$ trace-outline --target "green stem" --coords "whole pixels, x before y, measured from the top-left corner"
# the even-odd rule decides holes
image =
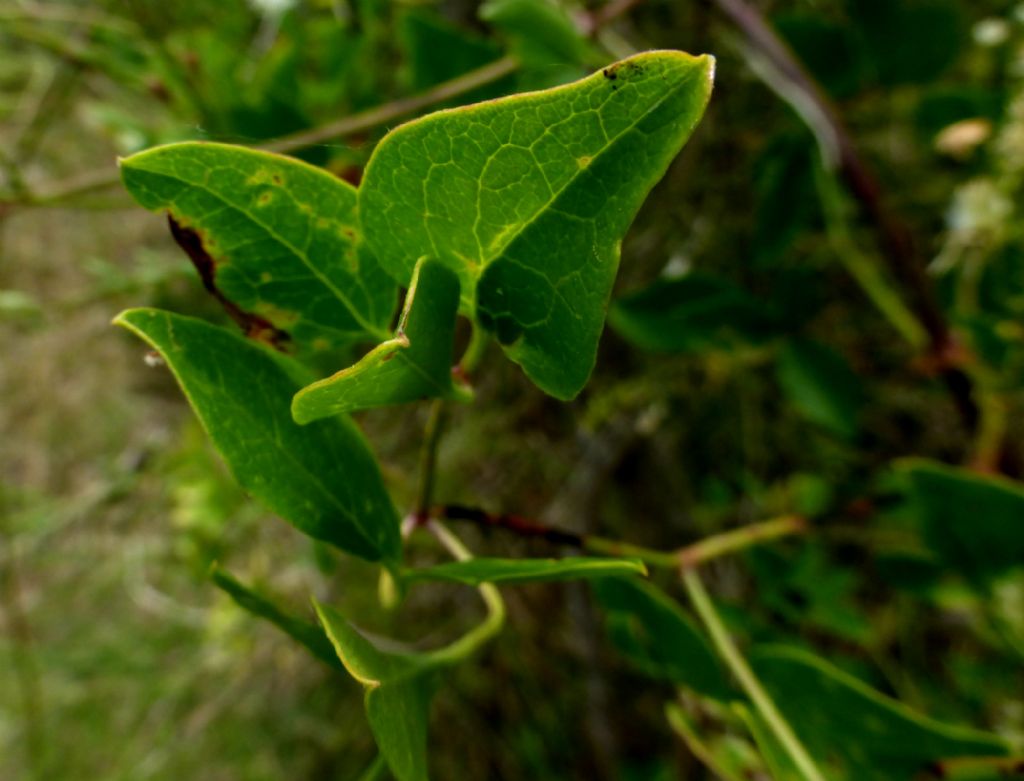
[[[444,400],[438,398],[432,402],[425,428],[424,439],[421,451],[419,479],[415,517],[420,524],[428,520],[435,480],[437,453],[446,418],[446,406]]]
[[[825,781],[825,778],[761,684],[727,632],[696,570],[685,566],[682,570],[682,580],[694,608],[708,632],[717,651],[803,776],[808,781]]]
[[[490,343],[490,336],[475,320],[471,322],[472,329],[469,343],[458,365],[459,372],[467,379],[471,378],[479,367]]]
[[[722,781],[744,781],[741,777],[720,764],[708,746],[706,746],[690,723],[682,708],[677,703],[669,703],[666,707],[666,717],[672,729],[686,745],[694,756]]]
[[[506,612],[504,602],[497,588],[491,584],[481,584],[478,590],[487,608],[487,617],[476,627],[449,645],[422,655],[423,659],[431,664],[453,664],[461,661],[471,655],[484,644],[499,633],[504,623]],[[459,539],[442,524],[434,519],[428,522],[428,528],[435,537],[452,555],[457,561],[466,561],[473,558],[470,552]]]
[[[1014,757],[968,757],[936,761],[923,778],[939,778],[954,781],[987,781],[993,778],[1024,779],[1024,756]]]
[[[692,568],[708,561],[766,541],[807,531],[808,525],[805,519],[799,516],[791,515],[773,519],[710,536],[690,545],[668,552],[655,550],[601,537],[588,536],[582,539],[582,547],[588,551],[605,555],[638,558],[648,565],[656,567],[677,567]]]
[[[928,334],[910,308],[906,305],[870,258],[856,246],[851,234],[839,187],[831,173],[817,167],[816,183],[824,214],[827,234],[832,247],[847,270],[870,301],[904,339],[918,352],[928,347]]]

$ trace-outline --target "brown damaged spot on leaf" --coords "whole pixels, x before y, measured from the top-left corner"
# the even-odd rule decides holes
[[[189,257],[196,269],[204,287],[224,308],[232,319],[239,325],[246,337],[267,344],[283,353],[291,338],[288,333],[275,327],[269,320],[257,314],[245,311],[223,294],[216,286],[216,261],[207,250],[202,235],[197,231],[178,222],[169,213],[168,220],[172,236]]]

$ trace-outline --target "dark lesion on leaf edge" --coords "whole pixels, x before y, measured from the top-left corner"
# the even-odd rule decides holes
[[[246,337],[266,344],[281,352],[286,352],[286,347],[291,340],[289,333],[275,327],[269,320],[257,314],[245,311],[221,292],[216,285],[216,261],[207,249],[202,236],[199,232],[178,222],[172,215],[168,214],[168,221],[173,238],[188,256],[197,270],[204,287],[224,308],[230,317],[239,325]]]

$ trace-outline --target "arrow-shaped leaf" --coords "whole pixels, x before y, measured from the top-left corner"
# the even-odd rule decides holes
[[[351,675],[364,686],[367,717],[378,747],[398,781],[427,781],[427,733],[431,688],[431,667],[420,662],[415,656],[394,654],[381,650],[361,634],[336,611],[325,605],[314,603],[321,621],[342,663]]]
[[[378,346],[355,365],[301,390],[292,401],[292,413],[296,421],[303,424],[335,414],[429,398],[468,399],[470,391],[452,380],[454,329],[459,297],[459,281],[452,271],[437,261],[424,259],[416,266],[399,325],[394,337]]]
[[[573,398],[585,384],[593,367],[608,300],[618,265],[621,239],[643,201],[697,125],[710,95],[714,59],[664,51],[636,55],[574,84],[436,113],[407,124],[390,133],[374,151],[359,192],[359,207],[366,238],[382,264],[401,283],[410,279],[415,259],[429,254],[459,274],[463,307],[492,332],[537,385],[556,398]]]
[[[291,158],[227,145],[190,142],[158,147],[121,160],[121,172],[126,188],[146,209],[168,211],[177,240],[192,258],[206,286],[238,320],[267,325],[292,337],[303,349],[323,349],[365,338],[384,339],[395,301],[395,286],[359,241],[356,189],[327,172]]]
[[[114,322],[134,332],[159,352],[176,377],[195,412],[241,486],[304,533],[370,560],[397,561],[401,547],[397,514],[385,490],[379,468],[361,433],[349,419],[338,417],[301,428],[290,418],[289,404],[305,372],[295,361],[224,329],[196,319],[151,309],[136,309],[123,312]]]

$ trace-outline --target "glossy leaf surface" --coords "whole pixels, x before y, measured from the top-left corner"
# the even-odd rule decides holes
[[[242,487],[305,534],[370,560],[396,560],[400,549],[398,518],[384,487],[379,468],[361,433],[350,420],[339,417],[301,428],[290,418],[289,405],[304,372],[295,362],[263,346],[203,321],[153,309],[136,309],[123,312],[115,322],[137,334],[159,352],[176,377],[195,412]]]
[[[646,575],[646,569],[640,561],[591,558],[580,558],[562,559],[518,559],[474,558],[466,561],[450,562],[427,568],[406,571],[402,574],[407,581],[428,580],[448,581],[475,586],[483,583],[512,584],[545,581],[555,581],[602,578],[635,574]]]
[[[557,398],[571,399],[583,388],[593,367],[608,300],[618,266],[620,242],[642,202],[693,131],[710,96],[714,59],[664,51],[639,54],[571,85],[432,114],[394,130],[376,147],[358,194],[365,237],[382,264],[401,283],[411,278],[415,260],[425,255],[438,258],[460,277],[463,308],[498,337],[507,353],[539,387]]]
[[[1001,755],[1007,753],[1008,745],[994,735],[942,723],[918,714],[900,703],[885,696],[813,654],[793,648],[770,647],[756,650],[751,654],[750,663],[766,688],[803,743],[820,762],[841,768],[845,778],[904,781],[937,760],[957,757]]]
[[[226,304],[287,334],[302,347],[316,350],[367,338],[382,339],[395,302],[395,286],[359,241],[356,191],[352,186],[316,167],[282,156],[227,145],[189,142],[159,147],[121,160],[121,172],[126,188],[146,209],[167,211],[178,226],[175,237],[188,251],[208,288]]]
[[[607,612],[609,628],[614,645],[641,670],[652,677],[668,680],[715,699],[727,699],[732,689],[717,659],[703,636],[677,603],[652,584],[635,579],[616,578],[595,582],[593,588],[599,602]]]
[[[418,264],[408,291],[401,319],[394,337],[378,346],[355,365],[301,390],[292,401],[292,413],[296,421],[303,424],[336,414],[430,398],[467,399],[472,395],[466,387],[453,383],[452,375],[454,330],[459,298],[459,281],[452,271],[437,261],[425,259]]]

